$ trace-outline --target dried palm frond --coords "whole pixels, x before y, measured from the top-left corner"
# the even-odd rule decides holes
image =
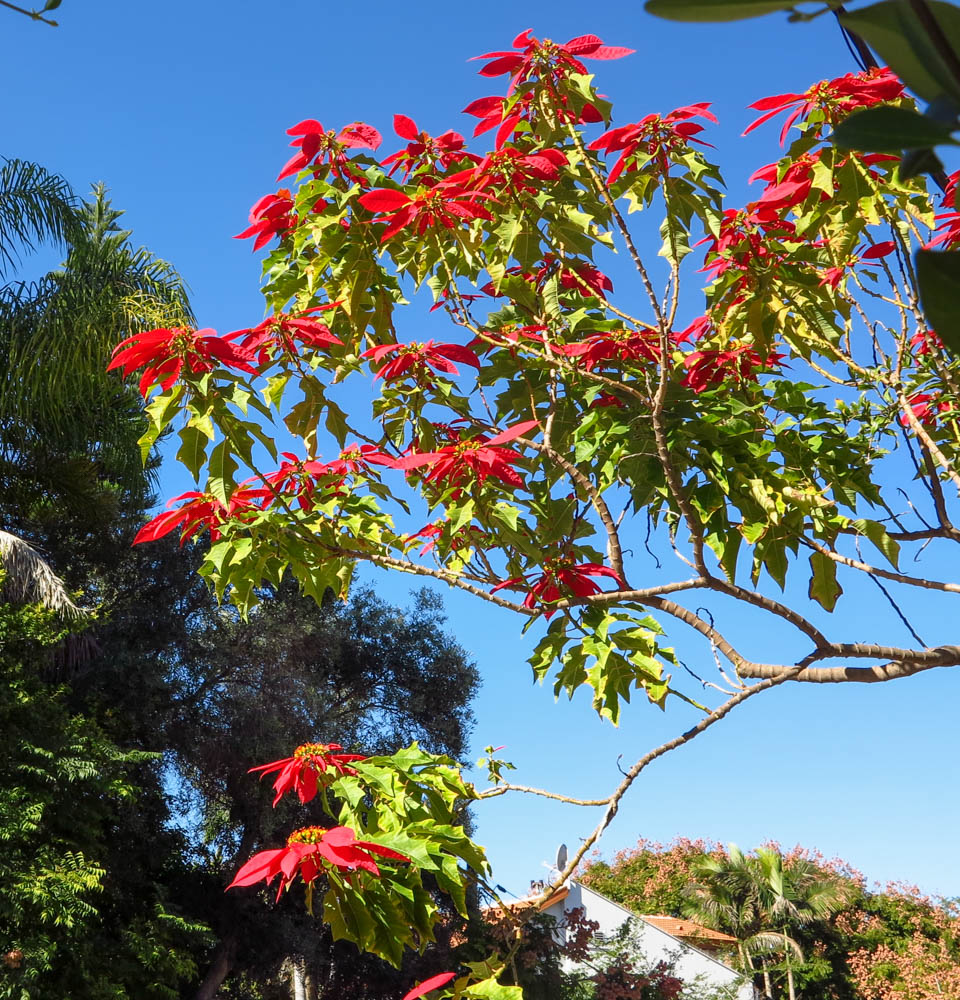
[[[80,618],[88,613],[74,603],[64,583],[54,572],[47,562],[23,539],[4,531],[0,531],[0,558],[5,574],[0,591],[0,597],[7,601],[16,603],[37,602],[56,613],[62,618]]]

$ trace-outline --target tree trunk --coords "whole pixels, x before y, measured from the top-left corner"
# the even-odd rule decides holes
[[[213,1000],[219,988],[232,969],[235,961],[237,940],[235,932],[229,932],[220,941],[215,950],[207,973],[194,996],[194,1000]]]
[[[789,1000],[796,1000],[794,980],[791,962],[790,950],[787,946],[787,936],[784,931],[784,937],[786,964],[788,991]]]
[[[762,972],[766,996],[772,1000],[773,997],[771,980],[766,960],[765,959],[761,959]]]
[[[225,922],[230,929],[222,935],[213,954],[208,971],[192,1000],[213,1000],[219,988],[234,967],[239,939],[235,926],[229,922]],[[256,830],[245,826],[236,857],[242,860],[247,858],[256,840]]]
[[[298,958],[290,958],[290,975],[293,1000],[306,1000],[306,995],[303,966],[302,960]]]

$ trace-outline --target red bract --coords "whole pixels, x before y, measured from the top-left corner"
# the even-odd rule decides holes
[[[298,830],[291,834],[284,848],[259,852],[243,865],[227,888],[248,886],[263,880],[269,885],[277,875],[281,876],[277,899],[299,874],[308,886],[329,866],[342,871],[364,870],[376,876],[381,873],[372,855],[400,862],[410,862],[408,857],[393,850],[371,842],[356,839],[354,831],[348,827],[325,828],[310,826]]]
[[[211,540],[215,542],[220,538],[220,528],[229,518],[251,511],[270,495],[268,490],[240,488],[231,497],[229,505],[225,507],[219,499],[211,494],[189,491],[168,501],[167,508],[180,501],[187,500],[179,509],[169,509],[155,517],[142,527],[133,540],[133,544],[153,541],[168,534],[179,526],[181,530],[181,545],[205,527],[210,531]]]
[[[834,124],[853,110],[895,100],[903,95],[903,84],[889,68],[884,67],[819,82],[802,94],[786,94],[766,97],[748,106],[764,113],[745,129],[744,136],[765,122],[791,107],[797,106],[785,122],[780,135],[781,146],[785,141],[790,128],[799,118],[808,116],[815,109],[822,111],[826,122]]]
[[[610,332],[591,335],[576,343],[567,344],[557,348],[568,357],[579,358],[584,368],[589,371],[626,361],[655,361],[659,359],[660,353],[659,335],[655,330],[649,329],[639,331],[622,329]]]
[[[385,158],[382,162],[383,167],[390,165],[389,175],[392,175],[402,165],[404,169],[403,178],[407,179],[412,171],[420,167],[433,168],[436,164],[445,170],[451,163],[467,158],[476,160],[480,158],[466,152],[463,137],[450,129],[435,138],[420,130],[414,121],[405,115],[396,114],[394,118],[394,127],[396,134],[402,138],[410,140],[405,148]]]
[[[936,426],[938,415],[953,410],[953,404],[948,401],[938,400],[930,393],[915,393],[908,398],[909,407],[913,414],[920,423],[926,426]],[[910,425],[909,417],[905,413],[900,415],[899,420],[902,426],[906,427]]]
[[[421,556],[434,549],[436,543],[445,532],[449,531],[450,525],[449,518],[426,525],[418,531],[407,536],[405,541],[410,542],[416,539],[427,539],[419,553]],[[483,542],[487,536],[480,528],[472,525],[454,532],[450,537],[449,544],[453,550],[475,546]]]
[[[668,153],[684,148],[689,142],[711,145],[693,137],[703,130],[703,126],[688,119],[700,117],[716,123],[718,119],[708,110],[710,102],[695,104],[677,109],[664,116],[651,114],[636,123],[610,129],[587,147],[592,150],[602,150],[608,155],[617,152],[621,154],[609,174],[608,181],[612,183],[617,180],[631,158],[635,157],[638,151],[656,158],[661,169],[665,171],[669,168]]]
[[[717,236],[707,235],[697,245],[709,243],[707,255],[715,255],[700,269],[716,279],[731,270],[743,272],[734,285],[735,292],[754,286],[757,274],[774,269],[791,257],[785,242],[798,242],[794,224],[777,216],[766,217],[747,211],[731,210],[724,211]]]
[[[258,250],[276,236],[282,236],[296,226],[298,219],[293,210],[294,204],[288,189],[281,189],[276,194],[267,194],[254,204],[249,213],[250,226],[234,238],[243,239],[255,236],[253,251]]]
[[[344,448],[338,458],[330,462],[327,467],[331,473],[342,476],[357,472],[367,473],[367,466],[372,464],[393,468],[397,467],[397,460],[379,450],[372,444],[358,444],[354,443]]]
[[[613,569],[594,563],[574,563],[572,559],[562,558],[544,560],[542,574],[514,578],[504,581],[492,588],[491,593],[507,588],[514,589],[530,587],[522,606],[531,609],[536,608],[539,603],[551,604],[572,594],[578,597],[586,597],[600,593],[601,589],[593,577],[605,577],[613,579],[622,588],[626,584]],[[555,613],[555,608],[544,613],[547,619]]]
[[[524,481],[512,466],[520,460],[521,455],[512,449],[500,446],[505,443],[523,435],[539,425],[537,420],[522,422],[490,438],[482,434],[466,440],[458,440],[434,452],[415,453],[406,455],[396,460],[396,468],[410,470],[424,466],[433,466],[424,477],[425,482],[441,482],[448,486],[458,485],[475,477],[480,486],[487,478],[493,477],[513,487],[521,487]],[[450,429],[451,436],[459,437],[459,431]]]
[[[955,209],[957,186],[960,179],[960,171],[956,171],[948,176],[948,183],[942,200],[941,207],[947,207],[949,211],[938,213],[935,217],[937,221],[936,234],[926,245],[928,249],[940,245],[950,247],[960,242],[960,213]]]
[[[281,180],[314,163],[319,153],[321,162],[325,157],[336,176],[346,175],[353,179],[357,179],[350,171],[345,150],[353,148],[367,148],[375,151],[383,141],[377,129],[360,122],[355,122],[338,132],[324,129],[321,123],[312,119],[307,119],[287,130],[287,134],[295,137],[290,145],[300,149],[284,166],[276,180]]]
[[[803,203],[812,190],[814,175],[814,167],[820,159],[822,151],[818,150],[812,153],[805,153],[793,160],[780,177],[778,163],[772,163],[758,169],[749,179],[749,183],[758,180],[768,181],[767,186],[760,198],[749,206],[758,220],[770,223],[778,222],[787,211]],[[828,200],[829,195],[824,191],[820,191],[820,201]]]
[[[875,244],[859,254],[853,254],[839,264],[827,268],[820,282],[821,285],[837,288],[845,275],[847,268],[853,267],[862,262],[869,264],[876,264],[878,260],[892,253],[897,248],[893,241],[885,241]]]
[[[249,773],[260,772],[260,777],[275,771],[279,772],[273,786],[276,796],[273,802],[274,808],[287,791],[295,791],[301,803],[308,803],[318,794],[318,774],[324,775],[331,771],[336,777],[343,775],[356,775],[356,771],[347,765],[365,759],[364,755],[338,753],[343,749],[339,744],[309,743],[297,747],[292,756],[278,761],[250,768]]]
[[[614,290],[612,280],[592,264],[582,261],[560,261],[553,253],[547,253],[535,271],[527,271],[517,265],[506,269],[506,274],[518,275],[542,290],[549,278],[558,272],[560,287],[587,296],[595,295],[605,299],[605,292]],[[502,293],[498,291],[496,284],[492,281],[481,287],[481,291],[493,297],[499,297]]]
[[[492,129],[497,128],[495,148],[499,150],[510,136],[516,132],[522,121],[532,125],[539,113],[532,90],[525,93],[514,93],[510,97],[490,96],[475,100],[465,108],[464,112],[480,119],[472,135],[478,136]],[[561,120],[581,124],[603,122],[603,116],[593,104],[585,103],[577,115],[571,112],[569,102],[564,95],[554,93],[552,97],[554,112]]]
[[[479,70],[480,75],[491,77],[510,74],[511,78],[509,93],[521,82],[535,76],[541,78],[556,78],[570,72],[586,75],[587,69],[580,60],[584,58],[609,60],[616,59],[632,54],[635,50],[619,47],[605,46],[597,36],[587,35],[576,37],[563,44],[556,43],[548,39],[540,40],[533,37],[529,28],[514,39],[512,50],[490,52],[473,58],[492,60]]]
[[[683,359],[687,371],[681,383],[692,388],[694,392],[699,393],[714,385],[732,380],[756,382],[758,369],[771,366],[777,363],[784,355],[772,351],[765,359],[751,345],[741,344],[736,346],[722,349],[695,351]]]
[[[241,350],[256,357],[258,365],[267,364],[275,355],[286,353],[295,356],[298,352],[295,340],[311,348],[326,348],[332,346],[342,346],[342,341],[333,334],[325,324],[308,314],[333,308],[340,303],[330,303],[306,310],[298,316],[278,314],[265,320],[254,327],[231,332],[223,339],[238,340]]]
[[[471,365],[479,370],[480,362],[475,353],[465,346],[453,344],[435,344],[432,340],[424,343],[398,344],[381,345],[363,352],[360,356],[378,363],[391,354],[398,355],[377,371],[375,380],[382,377],[386,381],[398,378],[408,371],[421,374],[427,366],[437,371],[455,376],[459,374],[459,370],[453,362]]]
[[[933,330],[921,329],[911,338],[909,344],[911,349],[917,357],[922,357],[935,351],[939,352],[943,350],[943,344],[940,338]]]
[[[519,191],[535,192],[542,189],[542,184],[530,184],[531,180],[540,182],[557,180],[561,169],[567,166],[568,162],[565,153],[555,149],[547,149],[524,153],[511,147],[490,153],[472,167],[451,175],[447,180],[479,191],[492,187],[499,188],[504,186]]]
[[[264,476],[264,481],[269,486],[268,495],[271,501],[277,500],[278,494],[295,497],[300,508],[306,510],[312,508],[319,479],[334,479],[332,483],[326,484],[334,489],[342,483],[342,477],[332,472],[328,465],[319,461],[305,461],[286,451],[282,456],[286,459],[278,470]]]
[[[145,400],[150,388],[157,383],[164,392],[170,388],[184,370],[195,375],[209,372],[223,365],[236,368],[253,375],[260,374],[249,363],[254,360],[247,352],[235,347],[211,329],[158,328],[133,335],[117,345],[107,371],[120,367],[125,378],[138,368],[145,368],[138,387]]]
[[[612,407],[624,408],[626,404],[614,394],[602,392],[589,404],[589,409],[596,409]]]
[[[456,972],[449,972],[436,975],[424,981],[404,995],[403,1000],[417,1000],[422,997],[427,993],[448,983],[456,977]]]
[[[413,197],[395,189],[376,189],[360,196],[358,200],[363,207],[374,213],[382,213],[385,218],[376,218],[375,222],[386,221],[387,225],[381,237],[382,243],[403,229],[409,227],[419,235],[438,224],[448,229],[453,229],[465,221],[469,222],[479,218],[493,221],[493,217],[476,199],[492,200],[490,195],[477,191],[470,191],[462,187],[440,184],[431,189],[422,189]]]

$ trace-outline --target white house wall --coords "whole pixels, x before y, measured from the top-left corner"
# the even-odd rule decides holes
[[[584,909],[586,919],[597,922],[599,932],[606,936],[613,936],[627,921],[631,922],[644,957],[652,963],[675,960],[674,971],[679,978],[688,981],[700,976],[714,987],[728,986],[730,1000],[754,1000],[754,992],[750,983],[741,983],[739,975],[717,959],[671,935],[611,900],[574,881],[569,881],[567,896],[543,911],[559,923],[567,912],[580,907]]]

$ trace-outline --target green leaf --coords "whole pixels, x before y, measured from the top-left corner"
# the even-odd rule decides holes
[[[950,353],[955,357],[960,357],[960,252],[921,249],[917,252],[916,263],[917,277],[922,307],[928,323],[937,333]]]
[[[463,996],[478,1000],[523,1000],[523,989],[519,986],[507,986],[499,984],[495,978],[489,978],[481,982],[468,987]]]
[[[914,93],[930,103],[947,93],[960,102],[960,84],[942,58],[920,21],[907,4],[890,0],[839,15],[842,25],[864,38]],[[960,9],[940,0],[928,0],[926,5],[933,14],[944,35],[955,51],[960,51]]]
[[[903,108],[882,106],[867,109],[854,113],[837,125],[832,135],[832,141],[838,146],[857,150],[893,153],[906,149],[921,149],[943,144],[960,145],[952,136],[952,126]]]
[[[707,21],[712,22],[740,20],[759,16],[780,10],[790,10],[794,4],[780,0],[648,0],[643,7],[647,12],[656,16],[675,21]]]
[[[185,465],[192,475],[195,481],[199,481],[199,474],[205,461],[205,455],[208,438],[204,432],[194,425],[187,425],[178,432],[182,443],[176,455],[177,461]]]
[[[234,478],[238,465],[231,452],[228,441],[224,440],[215,447],[210,457],[207,490],[211,493],[226,507],[234,488]]]
[[[810,598],[816,601],[829,612],[833,611],[837,600],[843,591],[837,580],[836,573],[836,563],[827,556],[819,552],[813,552],[810,557],[811,575],[808,593]]]
[[[893,567],[897,570],[900,550],[899,544],[890,537],[884,525],[879,522],[866,519],[858,519],[851,522],[851,526],[863,535],[867,537],[870,542],[875,545]]]

